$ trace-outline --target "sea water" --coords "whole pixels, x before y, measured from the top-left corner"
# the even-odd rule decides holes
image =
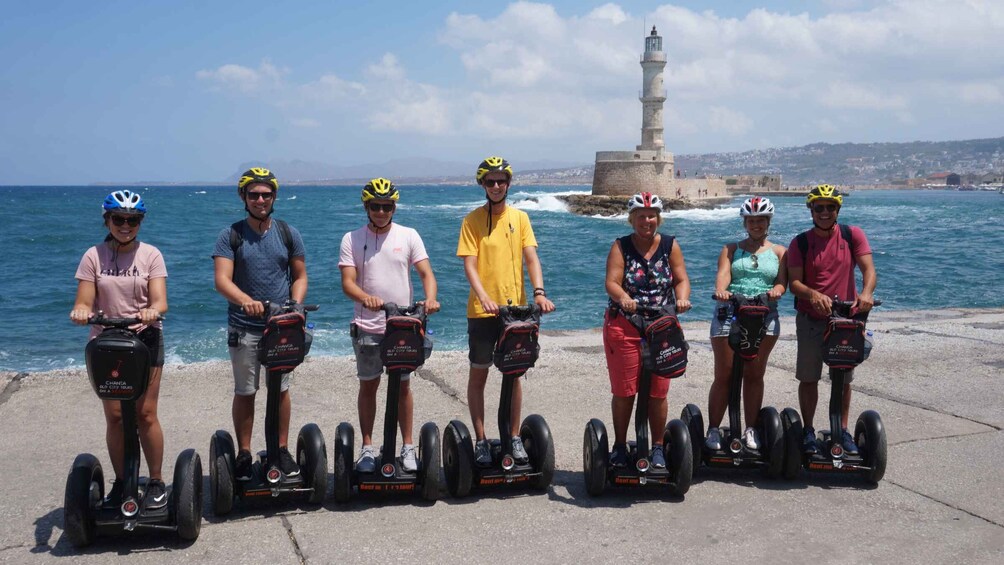
[[[994,192],[905,191],[856,191],[846,198],[840,221],[863,227],[870,241],[879,278],[876,296],[883,300],[882,309],[929,309],[947,307],[1001,307],[1004,270],[1004,196]],[[76,292],[75,270],[85,249],[102,241],[107,232],[101,221],[101,201],[114,187],[0,187],[0,229],[4,250],[0,281],[0,370],[35,371],[82,366],[87,329],[72,324],[68,317]],[[167,266],[169,311],[164,325],[167,363],[185,363],[226,358],[226,304],[214,290],[212,251],[219,232],[245,214],[235,187],[207,186],[124,187],[141,192],[149,211],[138,237],[162,250]],[[572,215],[556,195],[588,193],[589,187],[515,186],[510,189],[510,202],[529,214],[538,242],[547,293],[558,309],[543,318],[542,330],[598,328],[607,299],[604,289],[605,261],[614,238],[630,233],[625,214],[610,219]],[[308,302],[320,304],[320,310],[309,315],[315,329],[311,355],[351,355],[348,328],[353,306],[341,291],[338,254],[341,235],[366,223],[358,186],[283,186],[276,201],[276,215],[298,228],[304,237],[309,281]],[[442,311],[430,317],[437,350],[466,348],[466,305],[469,287],[455,249],[463,216],[484,202],[483,191],[475,186],[404,186],[395,221],[417,229],[424,240],[437,280]],[[713,311],[712,292],[721,245],[745,237],[735,200],[717,209],[668,212],[660,231],[677,237],[685,256],[694,307],[681,320],[709,319]],[[774,198],[777,208],[769,239],[784,245],[812,224],[802,197]],[[792,314],[791,298],[783,298],[781,313]],[[420,281],[414,276],[416,300],[424,296]]]

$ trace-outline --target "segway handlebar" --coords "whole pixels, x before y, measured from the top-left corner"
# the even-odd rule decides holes
[[[319,310],[319,306],[316,304],[302,304],[292,300],[287,300],[281,305],[273,303],[268,300],[261,301],[268,316],[273,316],[285,312],[297,311],[298,310],[305,314],[306,312]]]
[[[855,301],[847,301],[841,300],[835,296],[833,298],[831,311],[835,315],[847,318],[851,317],[851,308]],[[881,300],[876,299],[873,303],[873,307],[883,304]]]
[[[499,307],[499,316],[510,315],[517,318],[539,317],[541,313],[540,307],[536,303],[523,306],[516,306],[508,305]]]
[[[381,308],[385,313],[386,316],[400,315],[411,316],[421,318],[425,317],[425,303],[415,302],[406,307],[399,306],[395,303],[391,302],[386,302]]]
[[[89,319],[88,318],[87,324],[92,325],[97,325],[114,328],[127,328],[134,325],[143,323],[141,319],[137,317],[117,318],[105,317],[103,313],[100,311]],[[160,321],[164,320],[163,315],[158,315],[156,320]]]

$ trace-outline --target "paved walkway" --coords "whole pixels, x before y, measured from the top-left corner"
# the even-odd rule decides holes
[[[1004,309],[874,313],[871,325],[878,337],[871,359],[858,370],[851,417],[866,409],[879,410],[889,433],[889,464],[885,479],[876,489],[850,477],[802,474],[796,481],[784,482],[741,471],[700,470],[687,497],[678,500],[653,490],[608,492],[598,499],[587,496],[582,479],[582,432],[589,417],[601,417],[610,427],[608,386],[599,332],[551,332],[542,339],[542,359],[525,384],[525,412],[545,415],[556,440],[557,473],[547,493],[492,491],[456,501],[447,497],[432,505],[413,499],[359,499],[344,507],[329,499],[322,505],[240,505],[225,521],[210,515],[208,499],[200,538],[193,544],[150,534],[104,539],[80,553],[68,544],[62,529],[62,500],[66,473],[77,452],[92,451],[108,466],[101,409],[82,372],[0,376],[0,473],[5,485],[0,504],[0,561],[15,563],[56,562],[70,556],[73,563],[321,563],[350,562],[469,563],[473,562],[582,563],[646,560],[704,562],[839,563],[1004,563],[1004,433],[1004,405],[1000,377],[1004,362]],[[212,431],[230,427],[231,381],[227,362],[165,367],[160,412],[167,439],[165,477],[171,477],[175,455],[185,447],[195,447],[205,460]],[[301,366],[293,385],[293,430],[310,421],[319,424],[330,446],[336,425],[343,420],[357,424],[352,359],[318,357]],[[414,381],[417,427],[429,419],[443,428],[453,417],[467,420],[465,355],[458,352],[436,352]],[[688,401],[705,407],[713,369],[706,322],[685,323],[692,346],[689,376],[674,382],[670,394],[670,414],[676,416]],[[765,405],[795,406],[793,320],[787,317],[766,377]],[[498,379],[492,378],[488,396],[489,429],[494,428]],[[263,447],[264,395],[260,394],[255,449]]]

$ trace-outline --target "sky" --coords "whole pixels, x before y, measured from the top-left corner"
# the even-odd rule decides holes
[[[667,149],[676,154],[726,152],[814,143],[936,141],[1004,136],[1004,2],[997,0],[874,0],[611,2],[568,0],[547,2],[371,1],[227,2],[181,1],[27,2],[0,0],[0,131],[0,184],[76,184],[142,181],[221,181],[233,175],[242,163],[298,160],[344,166],[417,158],[477,164],[485,155],[502,154],[518,169],[521,161],[591,164],[596,151],[631,150],[640,142],[642,73],[639,60],[649,28],[657,26],[666,53],[664,126]]]

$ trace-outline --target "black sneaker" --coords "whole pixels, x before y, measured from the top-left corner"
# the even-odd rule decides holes
[[[815,432],[814,428],[810,427],[806,427],[804,430],[803,450],[805,454],[812,455],[817,453],[818,451]]]
[[[280,447],[279,465],[278,466],[281,472],[287,477],[294,477],[300,475],[300,468],[289,452],[287,447]]]
[[[661,444],[656,444],[652,446],[650,457],[652,467],[656,469],[666,469],[666,462],[663,447]]]
[[[859,450],[853,438],[849,432],[845,427],[842,431],[842,437],[841,444],[845,453],[849,455],[859,455]]]
[[[235,472],[237,481],[250,481],[252,478],[252,455],[250,451],[241,450],[237,455],[235,463]]]
[[[610,455],[610,465],[616,468],[622,468],[627,466],[628,458],[627,448],[626,444],[615,444]]]
[[[122,499],[124,492],[124,481],[118,479],[114,479],[111,489],[107,492],[103,503],[108,506],[117,507],[121,505]]]
[[[143,501],[145,508],[152,509],[156,509],[163,508],[167,503],[167,498],[166,487],[162,480],[150,479],[146,486]]]

